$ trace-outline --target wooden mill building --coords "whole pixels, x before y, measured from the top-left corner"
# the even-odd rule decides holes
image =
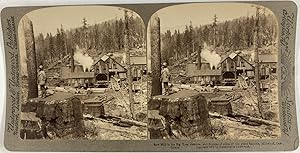
[[[246,60],[241,56],[240,57],[239,53],[235,53],[233,52],[223,58],[220,62],[218,68],[219,69],[221,70],[222,79],[222,83],[223,85],[230,84],[234,85],[235,84],[238,77],[240,75],[244,73],[245,74],[249,77],[254,77],[254,72],[255,68],[254,67],[250,62]]]
[[[126,77],[126,72],[127,72],[126,68],[110,56],[106,55],[103,55],[102,57],[95,61],[91,69],[94,73],[96,80],[96,82],[105,82],[109,81],[111,77],[115,76],[121,79],[125,79]]]
[[[270,75],[274,74],[275,75],[277,71],[277,69],[278,57],[276,55],[272,54],[261,54],[263,55],[259,55],[260,67],[260,73],[261,79],[266,79],[270,77]]]
[[[202,85],[219,85],[221,81],[222,77],[221,74],[221,70],[215,69],[211,69],[211,66],[209,62],[208,62],[199,55],[201,54],[198,54],[198,58],[191,63],[188,63],[186,66],[186,75],[188,78],[190,82],[195,83]]]
[[[132,74],[134,80],[138,80],[142,78],[141,77],[147,73],[147,64],[146,60],[147,62],[146,56],[131,56],[130,59]]]
[[[61,79],[65,80],[68,85],[76,87],[81,87],[85,85],[85,83],[89,83],[91,85],[95,83],[95,77],[93,72],[84,72],[83,66],[79,64],[75,64],[74,66],[74,70],[72,73],[71,66],[72,65],[62,66],[61,69],[60,75]]]

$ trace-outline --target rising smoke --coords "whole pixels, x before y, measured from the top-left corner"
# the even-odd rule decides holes
[[[217,51],[214,51],[212,47],[208,46],[205,42],[203,45],[203,49],[201,53],[201,57],[207,61],[210,65],[211,69],[213,66],[217,67],[219,63],[221,60],[221,59],[220,55],[215,52]]]
[[[78,62],[82,65],[83,65],[83,69],[86,70],[86,69],[90,70],[92,65],[93,65],[93,61],[94,62],[92,58],[86,53],[84,53],[83,49],[80,49],[77,45],[76,47],[76,51],[74,53],[74,60]]]
[[[249,60],[251,62],[253,62],[255,59],[255,52],[253,52],[255,51],[251,52],[250,56],[251,54],[251,56]]]

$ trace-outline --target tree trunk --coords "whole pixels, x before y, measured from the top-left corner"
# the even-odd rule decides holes
[[[77,48],[72,46],[75,46],[75,39],[74,41],[75,37],[74,39],[72,32],[71,34],[71,40],[70,38],[71,42],[71,44],[72,48],[71,46],[70,49],[70,58],[71,62],[70,60],[71,67],[71,71],[73,74],[75,67],[74,57],[74,53],[75,49]]]
[[[23,22],[23,26],[25,39],[25,43],[27,60],[27,64],[28,82],[28,99],[38,97],[38,93],[37,76],[37,69],[36,56],[35,43],[33,30],[33,26],[32,22],[28,18],[24,18],[22,22]]]
[[[75,68],[74,64],[75,66],[74,61],[74,50],[72,47],[71,52],[71,56],[70,54],[71,58],[70,56],[71,61],[70,65],[71,63],[71,72],[73,73]]]
[[[264,119],[263,114],[262,107],[262,103],[260,87],[260,75],[259,70],[260,68],[259,63],[260,65],[259,56],[259,50],[258,52],[259,44],[259,31],[260,33],[259,24],[259,12],[260,8],[258,7],[257,6],[256,15],[256,24],[254,36],[254,40],[255,54],[255,75],[256,85],[257,95],[258,109],[262,119],[263,117]]]
[[[200,70],[202,65],[201,54],[202,50],[202,46],[199,46],[198,53],[198,57],[197,55],[198,59],[198,62],[197,69]]]
[[[151,44],[151,61],[152,79],[152,85],[151,96],[160,95],[162,94],[162,87],[160,79],[161,73],[161,49],[160,30],[160,19],[158,16],[154,16],[154,17],[150,22],[150,30],[151,34],[150,38]]]
[[[129,95],[130,111],[133,119],[135,119],[134,108],[134,102],[132,89],[132,72],[131,68],[130,57],[129,42],[129,26],[127,10],[125,10],[125,28],[124,43],[124,47],[126,55],[127,74],[128,85]]]

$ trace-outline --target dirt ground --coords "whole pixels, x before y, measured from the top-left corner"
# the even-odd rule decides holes
[[[138,127],[134,126],[128,127],[123,127],[111,124],[99,119],[96,119],[92,120],[85,120],[84,122],[86,129],[86,138],[92,140],[143,140],[147,138],[147,131],[146,127]]]
[[[105,109],[105,113],[109,115],[123,117],[123,118],[132,119],[132,115],[130,111],[130,106],[128,93],[123,89],[119,90],[121,91],[108,90],[106,93],[107,95],[115,98],[115,99],[108,103],[104,104]],[[139,82],[139,84],[141,88],[142,89],[138,91],[133,93],[134,107],[133,105],[134,111],[133,109],[135,120],[147,123],[147,92],[146,90],[147,86],[147,82]]]
[[[211,124],[213,129],[214,137],[219,140],[240,140],[261,139],[275,139],[280,137],[280,128],[278,127],[262,125],[258,126],[252,126],[229,120],[225,119],[221,119],[211,118]]]

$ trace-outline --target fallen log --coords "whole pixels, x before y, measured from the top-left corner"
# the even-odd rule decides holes
[[[109,123],[115,124],[116,125],[127,124],[133,126],[143,127],[147,127],[147,123],[137,121],[123,118],[109,115],[105,115],[101,116],[98,118],[93,116],[89,114],[88,115],[84,115],[85,118],[91,120],[96,119],[108,122]]]
[[[58,92],[69,92],[63,87],[55,87],[55,90]]]
[[[113,120],[118,122],[127,124],[136,126],[141,127],[147,127],[147,123],[137,121],[124,118],[120,117],[113,116],[109,115],[106,115],[102,117],[101,118]]]
[[[270,125],[278,127],[280,127],[280,123],[276,122],[274,122],[262,119],[251,117],[249,117],[248,120],[253,122],[262,123],[260,124]]]
[[[108,90],[106,89],[108,88],[90,88],[89,90],[93,92],[94,93],[103,93]]]
[[[209,116],[214,117],[227,119],[232,121],[241,122],[247,123],[248,122],[254,122],[260,124],[269,125],[273,126],[280,127],[280,123],[276,122],[274,122],[262,119],[249,116],[234,114],[230,116],[225,116],[217,113],[213,113],[209,112]]]

